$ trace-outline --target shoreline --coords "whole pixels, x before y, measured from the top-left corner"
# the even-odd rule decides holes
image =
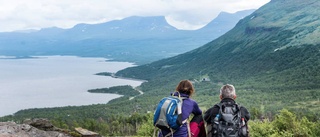
[[[124,95],[116,94],[109,94],[105,96],[101,94],[91,94],[87,92],[90,89],[105,87],[110,87],[120,85],[130,85],[134,87],[141,85],[143,81],[131,79],[127,79],[121,80],[114,77],[104,78],[95,76],[94,73],[105,71],[114,72],[118,71],[132,65],[131,63],[125,62],[110,62],[106,61],[106,58],[92,58],[73,56],[41,56],[36,58],[20,59],[4,58],[2,55],[1,64],[3,69],[2,74],[4,79],[2,79],[1,84],[3,92],[0,107],[3,110],[0,117],[3,117],[9,115],[13,115],[22,110],[41,108],[50,108],[74,106],[83,106],[99,104],[106,104],[115,99],[122,97]],[[11,101],[13,96],[18,101]]]
[[[116,76],[115,73],[107,72],[100,72],[102,73],[98,73],[95,75],[105,76],[109,76],[116,79],[120,79],[129,80],[142,82],[141,84],[135,87],[130,85],[134,91],[135,90],[137,91],[141,94],[133,96],[127,95],[123,95],[120,97],[119,98],[123,97],[124,96],[129,96],[129,100],[131,100],[138,96],[142,95],[145,93],[141,90],[140,90],[136,88],[142,84],[142,83],[147,82],[148,82],[147,80],[137,79],[125,77],[120,76]],[[115,98],[111,100],[117,99],[118,98]],[[115,87],[119,87],[117,86],[112,86]],[[95,92],[91,92],[89,93],[94,93]],[[115,94],[113,93],[108,93],[111,94]],[[108,87],[111,88],[113,87]],[[89,92],[89,90],[87,91]],[[119,95],[121,95],[120,93]]]
[[[115,73],[111,73],[111,77],[114,78],[116,78],[128,80],[138,81],[143,82],[141,84],[145,82],[149,82],[146,80],[139,79],[124,77],[120,76],[116,76]],[[140,85],[139,84],[139,86],[140,86]]]
[[[146,80],[139,79],[124,77],[115,75],[115,73],[109,72],[99,72],[101,73],[97,73],[94,75],[105,76],[109,76],[113,78],[121,79],[128,80],[138,81],[144,83],[145,82],[149,82]]]

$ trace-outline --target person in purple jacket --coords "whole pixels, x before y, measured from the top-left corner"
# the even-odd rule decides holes
[[[182,119],[183,121],[189,118],[190,114],[193,113],[194,115],[195,116],[202,115],[202,112],[197,103],[197,102],[190,98],[194,93],[195,92],[194,88],[192,84],[189,80],[183,80],[177,85],[176,90],[177,91],[180,93],[174,92],[175,93],[171,93],[171,95],[174,94],[174,96],[178,96],[179,93],[181,97],[185,97],[187,99],[183,99],[182,108]],[[182,126],[171,135],[171,131],[169,130],[161,130],[160,134],[159,132],[159,137],[163,137],[169,135],[169,136],[178,137],[188,137],[188,127],[187,123],[184,123]]]

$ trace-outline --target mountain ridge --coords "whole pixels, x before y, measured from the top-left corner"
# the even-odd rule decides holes
[[[253,42],[255,38],[256,39],[260,38],[262,41],[265,37],[269,37],[264,33],[272,33],[278,31],[282,27],[277,27],[273,25],[271,26],[273,27],[266,27],[260,26],[261,22],[250,22],[252,17],[256,17],[257,21],[261,19],[257,18],[258,14],[260,14],[264,7],[263,5],[263,7],[255,12],[251,16],[247,16],[245,20],[250,20],[247,26],[240,26],[245,23],[244,20],[240,20],[236,27],[228,32],[227,31],[227,35],[224,35],[200,48],[194,50],[190,52],[186,53],[186,56],[192,56],[188,54],[195,53],[200,53],[206,51],[213,51],[211,52],[218,50],[223,46],[228,44],[229,43],[241,43],[239,44],[229,44],[230,46],[232,45],[236,45],[238,46],[233,48],[235,49],[232,49],[231,53],[235,53],[239,52],[241,48],[246,48],[250,47],[254,44],[258,44]],[[291,36],[290,35],[289,40],[285,39],[279,39],[279,37],[277,42],[281,42],[284,44],[291,44],[287,42],[290,41],[292,37],[296,38],[294,37],[296,36]],[[313,32],[307,35],[313,34],[310,36],[313,36],[317,34],[317,29],[320,29],[315,27],[309,32]],[[287,33],[286,27],[281,29],[284,31],[278,32],[280,33],[276,35],[285,35],[282,33]],[[238,38],[242,36],[243,36],[244,34],[247,37],[246,42]],[[315,39],[315,43],[310,43],[314,45],[319,44],[319,40]],[[277,51],[277,48],[281,48],[282,47],[277,47],[273,49],[268,49],[272,51],[270,52]],[[230,36],[234,38],[230,42],[228,37],[230,37]],[[260,24],[257,26],[251,26],[254,24]],[[317,21],[317,18],[313,20],[313,21]],[[306,38],[305,36],[304,38],[298,39],[300,40]],[[275,40],[270,41],[275,43]],[[314,26],[319,26],[315,24]],[[307,44],[311,44],[309,43],[304,43]],[[297,26],[301,26],[303,25],[299,25]],[[316,23],[319,24],[319,22]],[[245,27],[245,29],[242,28]]]
[[[216,29],[212,26],[204,28],[200,31],[180,30],[170,25],[166,20],[164,16],[142,17],[134,16],[122,19],[123,20],[116,20],[98,24],[79,24],[69,29],[63,29],[55,27],[47,28],[42,29],[36,32],[28,33],[20,33],[16,32],[12,33],[0,33],[0,41],[1,55],[16,56],[62,55],[88,56],[93,57],[103,57],[119,61],[127,61],[142,64],[168,57],[191,50],[212,40],[221,35],[233,27],[239,19],[231,16],[234,14],[225,14],[229,16],[222,20],[225,24],[219,24]],[[239,13],[234,13],[244,16],[250,13],[249,12]],[[222,30],[218,31],[220,28],[224,28]],[[183,42],[187,39],[187,43]]]
[[[256,98],[262,98],[269,100],[263,96],[268,96],[275,98],[274,94],[278,93],[289,94],[293,95],[300,91],[304,92],[303,98],[314,98],[312,94],[319,95],[320,86],[315,83],[320,83],[320,74],[318,71],[320,68],[320,40],[311,38],[319,36],[320,26],[319,14],[319,9],[313,9],[314,6],[320,4],[320,1],[312,0],[307,0],[298,4],[297,1],[273,1],[263,6],[245,18],[240,20],[234,28],[218,38],[200,47],[188,52],[169,58],[143,65],[122,70],[116,74],[122,76],[148,80],[148,83],[143,84],[144,90],[157,93],[162,93],[152,88],[159,88],[156,83],[160,82],[164,85],[173,85],[169,82],[177,82],[182,79],[187,79],[198,82],[199,78],[207,77],[211,80],[213,88],[219,83],[231,83],[236,85],[240,91],[240,95],[251,97],[253,94],[257,94]],[[278,106],[266,105],[266,109],[273,110],[277,107],[294,107],[296,103],[288,104],[281,102]],[[297,97],[291,97],[291,101],[299,102],[304,101]],[[200,92],[208,90],[198,86]],[[245,104],[251,107],[260,107],[253,104]],[[200,95],[200,100],[208,98]],[[256,102],[256,104],[265,104],[263,102]],[[319,110],[318,106],[311,109]],[[277,97],[285,98],[282,95]],[[271,100],[276,102],[280,100]],[[278,7],[275,11],[274,7]],[[281,6],[286,4],[286,7]],[[293,8],[295,12],[292,12]],[[251,98],[257,101],[257,99]]]
[[[141,17],[137,16],[130,16],[132,17],[128,17],[121,20],[115,20],[103,23],[95,24],[94,25],[90,24],[78,24],[72,28],[67,30],[70,31],[77,31],[81,33],[87,33],[86,30],[90,31],[92,33],[111,33],[109,32],[116,33],[137,33],[135,32],[140,31],[153,32],[151,31],[159,32],[172,31],[177,30],[176,28],[168,24],[165,19],[164,16]]]

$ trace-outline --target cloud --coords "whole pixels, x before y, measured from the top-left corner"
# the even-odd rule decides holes
[[[135,15],[136,16],[165,16],[168,22],[175,27],[182,29],[195,29],[200,27],[211,21],[213,19],[222,11],[230,12],[234,12],[247,9],[256,9],[270,1],[271,0],[44,0],[0,0],[0,32],[28,29],[37,29],[56,26],[62,28],[69,28],[79,23],[99,23],[127,17]]]

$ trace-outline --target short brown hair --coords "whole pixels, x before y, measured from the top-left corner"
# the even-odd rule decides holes
[[[184,93],[190,96],[195,92],[193,85],[189,80],[183,80],[181,81],[180,81],[176,88],[176,92],[177,91],[181,93]]]

